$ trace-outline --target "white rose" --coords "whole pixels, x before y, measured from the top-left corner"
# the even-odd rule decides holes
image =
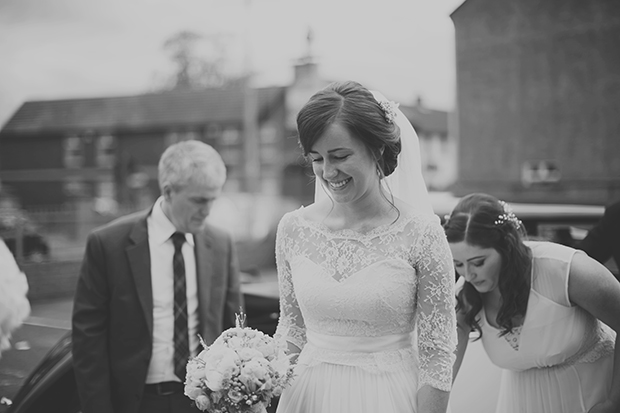
[[[267,403],[260,402],[253,405],[250,410],[251,413],[265,413],[267,412],[266,407],[265,407]]]
[[[204,411],[211,407],[211,402],[208,397],[204,395],[199,395],[195,400],[196,405],[199,410]]]
[[[259,351],[257,349],[249,348],[242,348],[237,351],[239,358],[243,361],[248,361],[253,359],[254,358],[262,358],[263,354]]]
[[[269,370],[267,361],[261,358],[251,360],[244,365],[241,369],[239,379],[251,392],[256,391],[262,384],[262,383],[268,379]]]
[[[243,400],[243,399],[244,394],[239,391],[234,389],[230,389],[227,394],[229,399],[235,403],[238,403]]]
[[[289,357],[283,356],[285,357],[281,357],[274,360],[270,363],[271,367],[281,376],[285,376],[288,372],[290,368],[290,362],[288,358]]]
[[[238,364],[240,361],[236,351],[223,347],[211,347],[205,358],[206,365],[204,371],[204,375],[206,384],[211,390],[216,391],[221,390],[225,382],[231,379],[233,375],[237,374],[239,369]]]
[[[255,348],[266,358],[270,358],[274,357],[275,353],[275,348],[273,344],[269,343],[264,343],[264,342],[259,345]]]
[[[186,380],[194,380],[192,381],[200,380],[204,375],[204,364],[198,361],[190,360],[187,365],[186,372]]]
[[[242,348],[244,343],[244,339],[240,337],[236,336],[234,336],[229,339],[227,343],[227,346],[232,349],[237,349]]]
[[[197,400],[195,399],[204,393],[203,392],[201,388],[192,383],[190,384],[186,384],[184,388],[184,394],[193,400]]]

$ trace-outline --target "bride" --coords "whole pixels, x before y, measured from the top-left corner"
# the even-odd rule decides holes
[[[439,221],[433,213],[421,174],[418,138],[409,122],[393,103],[354,82],[333,83],[315,94],[300,111],[297,118],[300,145],[312,164],[316,179],[315,203],[284,215],[278,227],[276,248],[281,310],[276,337],[285,341],[296,362],[296,378],[292,386],[284,391],[278,404],[278,413],[365,413],[446,412],[451,387],[456,335],[453,289],[454,273],[451,254]]]
[[[12,332],[17,328],[30,313],[30,306],[26,296],[28,290],[28,286],[26,278],[23,272],[19,268],[12,254],[4,242],[0,238],[0,353],[4,350],[10,348],[10,340]]]

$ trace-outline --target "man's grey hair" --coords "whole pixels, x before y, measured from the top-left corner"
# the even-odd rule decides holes
[[[164,187],[169,186],[176,190],[180,189],[191,183],[203,183],[215,187],[219,187],[223,186],[226,179],[226,167],[219,153],[211,146],[203,142],[195,140],[190,140],[176,143],[168,147],[161,156],[158,166],[158,176],[160,189],[163,193]]]

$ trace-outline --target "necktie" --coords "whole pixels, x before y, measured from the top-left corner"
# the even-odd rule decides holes
[[[174,287],[174,305],[173,309],[174,315],[174,370],[177,377],[183,382],[185,381],[186,365],[189,358],[189,342],[188,325],[187,300],[184,259],[182,253],[182,247],[185,240],[185,234],[176,231],[172,236],[172,240],[175,248],[173,259]]]

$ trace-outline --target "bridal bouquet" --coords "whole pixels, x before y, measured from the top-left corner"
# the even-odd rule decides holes
[[[293,367],[283,345],[264,333],[244,326],[245,318],[243,314],[237,317],[236,327],[224,331],[210,347],[201,340],[203,349],[198,356],[188,360],[184,394],[194,401],[198,409],[212,413],[252,413],[265,412],[272,397],[277,397],[293,378]]]

